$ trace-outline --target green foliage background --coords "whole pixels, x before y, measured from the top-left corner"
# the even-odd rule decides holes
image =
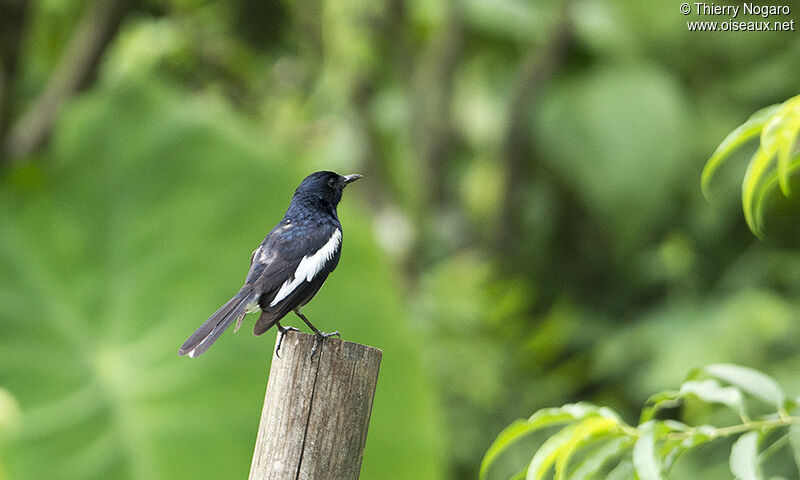
[[[271,339],[242,334],[209,360],[188,363],[177,358],[175,348],[189,329],[230,292],[212,287],[215,282],[234,288],[249,260],[240,254],[264,235],[262,222],[254,221],[265,212],[281,212],[296,180],[288,168],[269,168],[268,160],[281,155],[278,150],[248,139],[258,137],[229,111],[213,105],[183,105],[178,91],[151,82],[112,85],[88,95],[65,114],[64,126],[52,142],[51,165],[18,171],[2,190],[3,252],[3,299],[2,364],[3,384],[23,407],[22,430],[10,448],[11,469],[35,478],[172,478],[180,476],[227,478],[247,475],[272,344]],[[411,334],[400,319],[400,303],[387,267],[371,240],[356,206],[342,207],[342,221],[354,224],[348,231],[349,264],[337,271],[337,283],[320,296],[317,316],[350,332],[348,339],[379,344],[387,354],[375,407],[373,458],[365,461],[364,474],[392,478],[434,474],[432,415],[430,388],[422,380],[414,346],[401,340]],[[394,451],[421,459],[410,465],[384,453]],[[264,193],[264,178],[269,178],[275,192]],[[203,118],[213,111],[215,122]]]
[[[149,0],[124,2],[125,16],[89,84],[60,110],[47,144],[20,159],[4,158],[0,177],[0,479],[58,478],[238,478],[248,471],[273,338],[226,333],[208,354],[192,362],[175,355],[183,339],[239,286],[252,250],[285,209],[293,189],[306,173],[323,168],[365,174],[339,207],[346,235],[341,264],[306,312],[322,327],[385,350],[361,478],[475,478],[484,453],[503,427],[540,409],[584,400],[611,407],[632,425],[650,393],[676,387],[692,368],[725,361],[755,368],[776,377],[788,392],[800,392],[800,272],[800,258],[791,239],[773,247],[753,238],[741,214],[741,177],[755,145],[744,145],[716,175],[706,202],[698,184],[703,165],[727,134],[763,106],[784,102],[799,91],[800,41],[795,33],[688,33],[685,18],[671,2],[470,0],[294,1]],[[32,1],[7,111],[0,106],[0,135],[35,102],[92,2]]]

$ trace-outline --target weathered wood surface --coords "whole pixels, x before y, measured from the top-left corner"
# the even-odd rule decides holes
[[[313,335],[289,331],[283,342],[279,358],[273,354],[272,362],[249,479],[253,480],[320,479],[358,479],[382,353],[380,349],[332,338],[326,339],[312,358],[310,354],[315,340]]]

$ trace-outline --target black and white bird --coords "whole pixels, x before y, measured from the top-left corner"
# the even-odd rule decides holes
[[[307,176],[295,191],[288,209],[282,220],[271,230],[257,249],[252,253],[250,267],[244,284],[237,294],[221,307],[192,334],[179,349],[179,355],[189,355],[192,359],[205,352],[235,320],[237,331],[245,314],[260,311],[260,315],[254,327],[254,335],[261,335],[275,325],[279,331],[277,351],[286,332],[295,328],[282,326],[279,321],[288,313],[292,311],[312,329],[317,338],[312,354],[320,341],[339,332],[327,333],[319,331],[301,312],[301,308],[315,296],[328,276],[338,265],[342,244],[342,229],[337,213],[337,206],[341,199],[344,187],[362,176],[357,174],[342,176],[330,171],[320,171]]]

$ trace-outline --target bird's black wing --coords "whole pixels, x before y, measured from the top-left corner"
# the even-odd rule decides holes
[[[336,267],[340,255],[342,235],[340,225],[332,223],[305,225],[301,223],[293,224],[280,224],[273,229],[255,253],[246,284],[251,284],[254,290],[260,294],[259,303],[262,313],[254,329],[254,334],[259,335],[268,329],[290,311],[307,303],[317,292],[328,275]]]

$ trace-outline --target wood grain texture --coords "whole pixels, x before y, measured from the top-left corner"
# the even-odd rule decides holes
[[[249,479],[253,480],[322,479],[358,479],[382,353],[380,349],[332,338],[326,339],[312,359],[310,354],[315,340],[313,335],[289,331],[283,343],[280,357],[273,357]]]

